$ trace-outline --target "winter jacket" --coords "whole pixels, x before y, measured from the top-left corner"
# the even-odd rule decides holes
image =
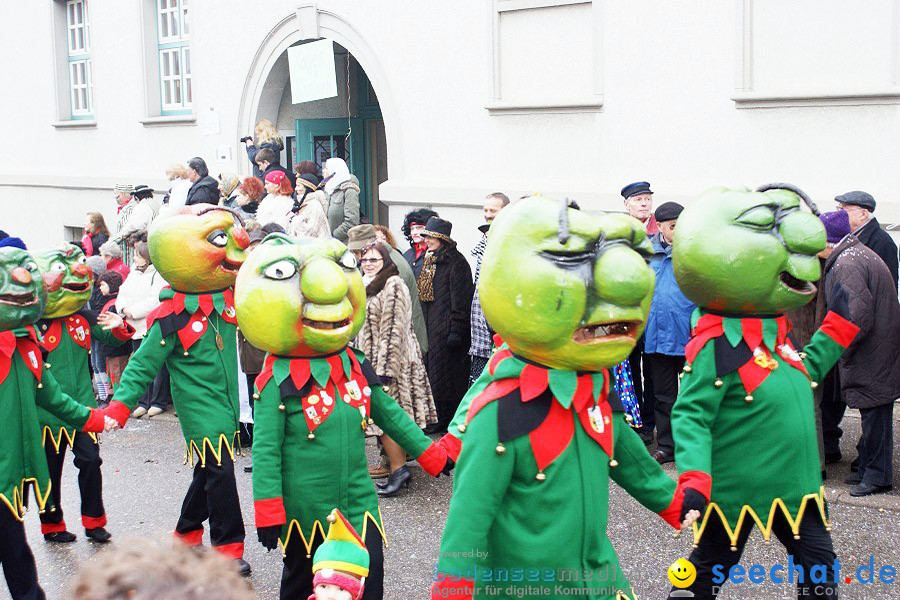
[[[420,297],[428,335],[429,349],[426,359],[426,367],[441,422],[449,422],[468,387],[469,367],[468,351],[470,343],[470,311],[474,288],[469,263],[454,245],[446,244],[435,253],[436,263],[432,280],[433,300],[425,301]],[[423,268],[418,278],[420,289],[427,272]]]
[[[422,308],[418,296],[418,289],[415,276],[411,267],[403,255],[391,246],[389,255],[391,260],[397,268],[400,277],[403,281],[409,291],[412,303],[412,322],[414,331],[422,353],[424,356],[428,351],[428,337]]]
[[[332,236],[347,244],[349,229],[356,225],[360,224],[360,218],[359,185],[353,180],[342,183],[328,198],[327,217]]]
[[[313,192],[308,192],[303,198],[299,207],[290,219],[290,223],[287,231],[290,236],[297,238],[330,238],[331,234],[326,215],[327,202],[323,191],[319,190]]]
[[[842,357],[838,365],[843,399],[852,408],[870,408],[891,403],[900,396],[900,305],[889,270],[877,254],[852,234],[841,241],[826,262],[823,287],[827,305],[831,307],[836,290],[841,286],[849,296],[850,321],[861,329],[859,333]]]
[[[143,273],[133,269],[121,286],[116,301],[116,312],[124,317],[123,310],[127,308],[132,317],[125,317],[126,321],[136,329],[133,339],[142,339],[147,332],[146,321],[147,315],[160,304],[159,297],[160,291],[168,284],[151,263]]]
[[[272,194],[267,194],[259,204],[256,213],[256,220],[261,225],[265,225],[269,223],[275,223],[287,230],[289,226],[294,202],[292,197]]]
[[[900,261],[900,257],[898,257],[898,248],[890,235],[886,231],[882,229],[876,218],[872,218],[864,225],[857,230],[854,234],[860,242],[870,248],[873,252],[879,256],[888,268],[893,278],[895,291],[896,293],[898,286],[898,261]]]
[[[118,273],[122,276],[123,282],[128,276],[130,272],[129,268],[122,259],[114,258],[107,263],[107,271],[114,271]]]
[[[253,167],[254,176],[261,179],[263,178],[263,173],[259,168],[256,162],[256,156],[259,150],[264,149],[268,149],[272,150],[275,156],[275,160],[274,165],[279,165],[280,161],[280,153],[284,147],[279,140],[272,140],[261,143],[259,146],[253,144],[246,147],[246,151],[249,159]]]
[[[92,256],[99,255],[99,249],[102,244],[109,240],[109,235],[102,233],[93,234],[85,233],[82,238],[82,246],[85,256]]]
[[[659,254],[651,260],[650,265],[655,272],[656,282],[651,306],[644,334],[644,352],[676,356],[685,356],[684,347],[691,337],[691,315],[696,306],[685,297],[678,286],[674,273],[672,259],[672,245],[664,242],[661,238],[661,234],[657,233],[651,240],[655,251]]]
[[[132,200],[135,204],[126,220],[117,232],[112,241],[118,242],[127,242],[129,236],[142,232],[147,230],[152,221],[158,213],[161,205],[161,201],[152,196],[138,201]]]
[[[208,175],[193,183],[187,194],[185,205],[191,205],[203,203],[218,204],[220,196],[217,181]]]
[[[426,252],[424,249],[417,255],[415,244],[413,245],[403,253],[403,256],[410,266],[416,278],[419,276]]]
[[[177,178],[172,180],[172,184],[167,195],[166,203],[171,206],[181,206],[185,204],[188,193],[192,186],[192,184],[188,179]]]
[[[255,375],[261,372],[262,370],[266,352],[255,347],[247,341],[239,328],[237,334],[238,344],[239,366],[242,372],[246,374]]]

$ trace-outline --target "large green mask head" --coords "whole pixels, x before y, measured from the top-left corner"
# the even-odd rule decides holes
[[[365,290],[355,257],[340,241],[333,239],[306,239],[296,240],[278,233],[267,236],[253,251],[239,271],[235,287],[235,300],[238,324],[243,334],[253,346],[276,355],[306,357],[328,354],[343,349],[356,335],[365,321]]]
[[[803,305],[811,299],[816,289],[813,283],[820,278],[820,264],[816,254],[825,248],[826,238],[823,225],[813,214],[800,210],[801,196],[788,189],[773,189],[763,192],[715,188],[706,192],[689,205],[678,218],[673,245],[673,265],[679,287],[686,296],[700,307],[734,314],[777,314]]]
[[[558,369],[596,371],[619,363],[629,355],[643,330],[654,288],[654,275],[643,258],[652,254],[652,247],[640,223],[629,216],[618,214],[593,215],[580,210],[574,204],[535,197],[515,202],[500,212],[491,225],[487,247],[482,263],[478,293],[487,321],[516,354],[546,366]]]
[[[47,299],[40,271],[35,260],[27,251],[16,248],[4,247],[0,249],[0,332],[32,324],[41,318]]]
[[[148,248],[153,265],[175,291],[197,293],[219,291],[233,286],[237,272],[244,260],[249,238],[238,216],[230,209],[208,204],[200,204],[164,210],[155,220],[148,231]]]
[[[43,317],[49,319],[71,315],[84,307],[92,294],[93,274],[86,264],[86,259],[81,249],[71,244],[61,248],[45,249],[33,253],[42,275],[47,293],[47,302]]]

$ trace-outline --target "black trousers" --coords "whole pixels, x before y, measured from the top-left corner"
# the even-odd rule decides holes
[[[836,558],[830,533],[826,530],[816,509],[806,511],[799,527],[799,540],[795,540],[789,524],[780,511],[773,522],[773,533],[786,549],[789,556],[783,573],[777,575],[788,581],[788,571],[792,571],[797,588],[797,599],[838,599],[838,585],[833,568]],[[719,589],[727,583],[713,584],[713,566],[720,565],[726,578],[731,567],[738,564],[753,527],[753,520],[746,519],[740,532],[736,551],[732,551],[729,539],[718,517],[714,516],[710,520],[698,547],[693,550],[688,560],[696,567],[696,581],[687,589],[693,593],[695,599],[716,599]],[[825,566],[826,583],[815,584],[811,580],[811,569],[818,565]],[[799,570],[802,570],[803,584],[799,580]],[[679,597],[672,595],[669,600],[674,600]],[[817,568],[816,577],[820,577]],[[678,589],[672,588],[671,593]]]
[[[832,455],[840,455],[840,441],[843,432],[840,426],[847,407],[843,400],[840,388],[838,370],[836,366],[826,376],[823,381],[822,400],[820,405],[824,450],[825,456]]]
[[[99,453],[99,446],[86,432],[75,432],[73,450],[75,468],[79,469],[78,480],[81,499],[81,508],[82,522],[86,530],[106,526],[106,518],[102,498],[102,477],[101,470],[102,460]],[[44,448],[48,465],[51,483],[51,497],[56,510],[47,509],[40,516],[42,533],[65,531],[66,527],[61,501],[61,479],[68,445],[68,441],[63,437],[58,454],[49,439]]]
[[[164,364],[162,368],[144,394],[138,401],[138,405],[148,409],[153,406],[164,409],[172,402],[169,373],[167,368]]]
[[[672,356],[653,353],[644,355],[644,369],[649,372],[653,385],[652,394],[644,393],[645,401],[649,394],[653,396],[653,400],[658,449],[674,456],[675,448],[671,427],[671,412],[678,393],[678,376],[684,366],[685,356]]]
[[[894,402],[872,408],[860,409],[862,430],[861,436],[857,445],[858,455],[858,472],[862,481],[876,485],[883,486],[892,485],[893,423],[892,415]]]
[[[223,449],[221,466],[217,464],[214,456],[208,451],[208,459],[204,468],[199,461],[195,465],[191,484],[184,499],[179,520],[176,526],[176,535],[188,544],[200,545],[204,521],[209,520],[211,546],[218,549],[224,554],[232,558],[242,557],[245,531],[237,489],[233,462],[227,451]]]
[[[321,541],[313,544],[308,558],[306,549],[298,535],[294,532],[286,549],[281,583],[280,600],[307,599],[313,592],[313,586],[312,559]],[[365,578],[362,600],[383,600],[383,581],[384,577],[382,537],[377,528],[369,522],[364,541],[369,552],[370,560],[369,575]]]
[[[631,371],[635,395],[639,405],[642,426],[636,431],[651,435],[655,427],[655,413],[652,378],[648,369],[642,369],[642,357],[644,353],[644,339],[642,336],[638,341],[628,360]]]
[[[0,509],[0,561],[12,600],[45,600],[45,595],[38,582],[35,560],[26,539],[23,523],[17,520],[4,504]]]
[[[471,359],[471,363],[469,381],[469,387],[471,387],[480,376],[483,371],[486,367],[490,358],[473,355],[470,355]]]

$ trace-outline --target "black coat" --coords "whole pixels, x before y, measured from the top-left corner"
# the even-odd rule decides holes
[[[290,181],[292,186],[296,188],[296,174],[290,172],[278,163],[269,164],[269,165],[265,171],[261,174],[260,178],[264,180],[265,176],[269,173],[273,171],[280,171],[284,173]]]
[[[887,266],[893,278],[895,291],[896,292],[898,288],[898,257],[898,248],[891,237],[886,231],[882,229],[876,218],[873,218],[859,229],[855,234],[861,243],[865,245],[878,255]]]
[[[283,148],[282,144],[276,141],[262,142],[258,147],[254,144],[246,147],[246,151],[249,159],[252,165],[254,176],[261,179],[263,178],[263,174],[256,163],[256,156],[259,150],[264,149],[268,149],[272,150],[275,156],[275,160],[273,164],[280,164],[280,153]]]
[[[187,194],[186,201],[186,205],[192,205],[202,203],[218,204],[220,196],[217,181],[208,175],[193,183]]]
[[[861,329],[838,363],[842,395],[847,405],[853,408],[871,408],[892,403],[900,394],[900,305],[894,285],[887,268],[875,253],[851,235],[846,237],[833,251],[825,264],[823,291],[829,308],[838,285],[845,289],[849,300],[850,320]]]
[[[415,247],[411,247],[403,253],[403,256],[410,265],[416,278],[418,278],[424,259],[425,255],[424,251],[417,259],[416,254]]]
[[[425,359],[426,368],[431,386],[440,423],[446,425],[453,416],[468,387],[469,367],[468,349],[470,344],[470,312],[474,289],[470,267],[464,256],[454,246],[446,245],[438,252],[433,280],[434,301],[421,301],[428,338],[429,349]]]

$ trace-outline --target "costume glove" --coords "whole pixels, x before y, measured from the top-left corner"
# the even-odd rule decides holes
[[[697,510],[702,516],[707,504],[707,500],[701,493],[691,488],[685,488],[679,520],[683,521],[690,510]]]
[[[280,525],[259,527],[257,529],[258,538],[261,544],[270,551],[277,548],[281,529]]]

